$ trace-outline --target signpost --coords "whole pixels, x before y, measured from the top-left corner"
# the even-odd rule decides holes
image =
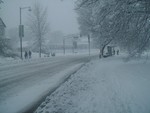
[[[90,35],[88,35],[88,39],[89,49],[89,57],[90,55]]]
[[[24,25],[19,25],[19,37],[24,37]]]

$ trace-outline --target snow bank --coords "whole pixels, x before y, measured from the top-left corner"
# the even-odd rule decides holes
[[[96,60],[89,63],[80,70],[75,74],[71,76],[71,78],[53,93],[49,96],[46,99],[38,108],[34,113],[150,113],[150,87],[149,89],[150,83],[150,62],[145,63],[140,61],[133,61],[126,63],[122,61],[119,57],[109,58],[100,60]]]

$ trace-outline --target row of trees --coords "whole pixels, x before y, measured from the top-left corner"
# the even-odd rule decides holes
[[[91,34],[95,43],[102,53],[103,57],[103,53],[106,46],[111,43],[115,44],[128,51],[129,55],[130,56],[141,55],[144,51],[148,49],[149,45],[150,35],[150,20],[149,22],[150,13],[149,15],[150,9],[149,11],[150,4],[148,0],[97,0],[77,0],[76,5],[77,5],[76,9],[79,16],[78,19],[80,26],[81,33],[85,35],[90,34]]]

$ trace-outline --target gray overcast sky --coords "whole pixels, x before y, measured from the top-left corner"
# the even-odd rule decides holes
[[[78,32],[78,28],[79,26],[77,22],[77,15],[74,10],[74,4],[73,0],[63,0],[63,2],[60,0],[39,0],[43,6],[48,8],[48,22],[50,23],[50,27],[51,31],[60,30],[64,33],[67,34],[73,33],[77,33]],[[0,11],[0,16],[4,21],[8,29],[14,27],[18,27],[19,23],[19,7],[22,6],[20,7],[28,6],[32,6],[35,0],[4,0],[4,4],[2,4],[2,7]],[[27,21],[27,14],[30,13],[26,10],[23,10],[22,13],[23,23],[25,24]]]

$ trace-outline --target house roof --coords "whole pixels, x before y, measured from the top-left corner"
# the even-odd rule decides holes
[[[0,27],[1,25],[5,27],[6,27],[6,26],[1,18],[0,19]]]

